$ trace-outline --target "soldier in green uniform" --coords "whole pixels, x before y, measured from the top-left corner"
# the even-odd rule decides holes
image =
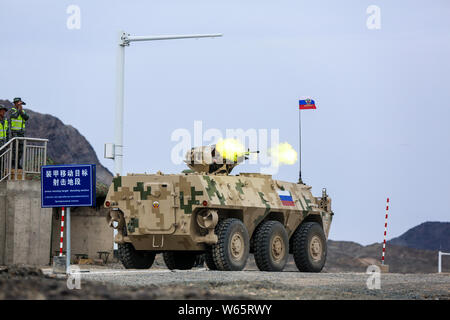
[[[8,129],[8,120],[6,116],[5,116],[8,109],[2,104],[0,104],[0,147],[4,145],[9,139],[8,140],[9,134]]]
[[[25,126],[26,122],[29,118],[29,117],[24,110],[22,106],[27,104],[19,97],[15,97],[13,101],[14,105],[10,111],[10,128],[11,138],[18,137],[25,137]],[[18,168],[22,170],[21,160],[23,152],[23,140],[19,140],[18,157]],[[15,157],[16,153],[15,149],[16,143],[14,143],[13,146],[12,158],[13,162],[13,167],[15,164]]]

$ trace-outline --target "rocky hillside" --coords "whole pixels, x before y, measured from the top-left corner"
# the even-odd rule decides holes
[[[49,139],[48,148],[48,156],[57,164],[93,163],[97,165],[97,179],[103,183],[109,185],[112,180],[112,173],[100,163],[94,150],[90,144],[82,134],[75,128],[70,125],[67,125],[57,118],[51,115],[38,113],[28,109],[24,109],[30,114],[30,119],[27,123],[27,136],[32,137]],[[7,100],[0,100],[0,103],[6,105],[9,109],[13,104]]]
[[[447,246],[450,239],[449,228],[450,222],[426,222],[409,230],[399,237],[387,242],[386,251],[385,262],[389,267],[391,273],[436,273],[438,262],[438,250],[450,252]],[[364,273],[369,265],[378,265],[381,263],[382,243],[377,243],[366,246],[361,245],[357,243],[348,241],[339,241],[327,240],[328,251],[326,263],[323,272],[360,272]],[[442,259],[442,271],[450,274],[450,256],[444,256]],[[291,255],[285,270],[290,271],[296,271],[297,269]],[[246,268],[253,270],[257,268],[252,255]],[[425,250],[422,248],[429,248],[432,250]]]
[[[328,253],[327,262],[325,266],[325,271],[330,272],[365,272],[367,266],[374,264],[379,265],[381,261],[382,244],[373,244],[368,246],[364,246],[351,242],[328,240]],[[393,273],[436,273],[438,262],[438,252],[430,250],[423,250],[394,245],[388,243],[386,247],[386,253],[385,262]],[[443,260],[443,272],[450,272],[450,258]]]
[[[363,246],[353,242],[328,240],[327,244],[328,248],[327,259],[323,271],[328,273],[355,272],[365,273],[369,265],[380,265],[382,249],[382,244],[374,244],[367,246]],[[393,245],[386,246],[386,253],[385,262],[389,267],[390,273],[436,273],[438,262],[438,251],[422,250]],[[443,257],[442,268],[442,272],[450,272],[450,257]],[[297,271],[292,255],[290,255],[285,271]],[[256,270],[257,268],[252,254],[247,264],[247,270]]]
[[[425,222],[407,231],[399,237],[398,237],[387,242],[385,262],[390,266],[390,272],[403,273],[433,273],[437,272],[438,257],[438,250],[450,252],[450,222]],[[325,270],[329,272],[342,272],[357,271],[364,272],[369,264],[380,264],[382,249],[382,244],[378,243],[366,246],[361,245],[353,242],[328,240],[328,255]],[[443,272],[450,272],[450,257],[444,256],[442,262]]]
[[[395,245],[427,250],[440,250],[446,252],[450,252],[450,222],[425,222],[409,230],[397,238],[391,239],[388,243]]]

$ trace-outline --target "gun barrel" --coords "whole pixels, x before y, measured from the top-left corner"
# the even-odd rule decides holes
[[[261,152],[258,150],[256,151],[249,151],[245,152],[245,155],[250,155],[248,154],[254,153],[258,154]]]

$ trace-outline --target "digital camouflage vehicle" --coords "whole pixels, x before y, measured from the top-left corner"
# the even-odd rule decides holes
[[[245,156],[238,157],[233,161],[216,161],[221,156],[214,146],[194,148],[188,153],[186,163],[192,169],[179,174],[132,174],[114,177],[105,201],[105,206],[111,210],[108,219],[110,226],[118,230],[115,240],[118,245],[119,258],[126,268],[151,268],[157,253],[162,253],[168,269],[192,269],[198,255],[203,254],[209,270],[241,270],[245,267],[249,254],[253,252],[258,269],[265,271],[281,271],[285,267],[289,253],[293,254],[296,265],[301,272],[320,272],[324,266],[327,252],[327,239],[332,219],[331,200],[323,189],[322,197],[314,197],[307,185],[274,180],[268,175],[253,173],[241,173],[237,175],[230,175],[231,170],[244,160]]]

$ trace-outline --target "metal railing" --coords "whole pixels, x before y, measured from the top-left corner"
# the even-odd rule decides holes
[[[14,137],[0,148],[0,181],[7,180],[25,180],[25,176],[28,174],[40,174],[40,170],[41,166],[46,164],[47,154],[47,145],[48,139],[33,138],[25,137]],[[22,156],[19,160],[19,148],[22,148]],[[20,159],[23,164],[21,166]]]

